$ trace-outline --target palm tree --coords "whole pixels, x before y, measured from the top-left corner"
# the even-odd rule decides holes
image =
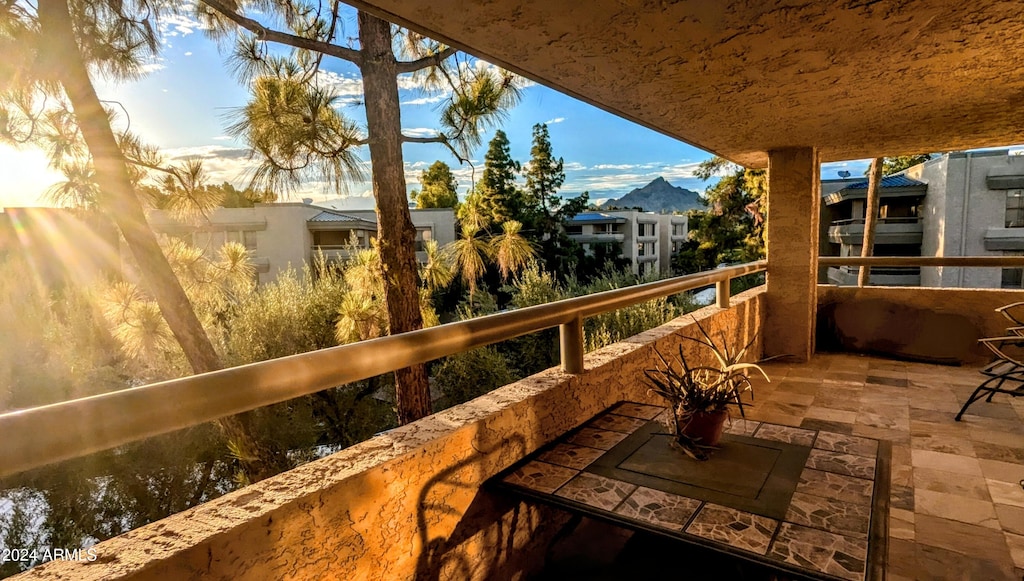
[[[520,233],[522,225],[519,221],[509,220],[502,224],[503,233],[493,238],[491,242],[492,252],[502,277],[502,280],[507,281],[510,275],[516,274],[521,271],[535,258],[536,252],[532,245]]]
[[[491,257],[492,249],[490,244],[478,235],[481,231],[471,225],[467,225],[462,227],[462,237],[446,247],[455,270],[469,288],[469,295],[471,304],[479,280],[486,271],[487,263]]]
[[[436,240],[428,240],[425,245],[425,252],[427,260],[422,266],[420,270],[420,278],[423,283],[426,290],[431,291],[446,287],[450,284],[455,275],[452,265],[448,258],[440,248]]]

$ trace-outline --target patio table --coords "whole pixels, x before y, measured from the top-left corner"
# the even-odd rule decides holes
[[[888,514],[891,443],[869,438],[740,419],[730,421],[718,449],[704,462],[689,458],[676,444],[664,421],[671,416],[666,408],[631,402],[619,402],[496,476],[490,485],[515,495],[625,527],[662,535],[807,579],[863,581],[884,578]]]

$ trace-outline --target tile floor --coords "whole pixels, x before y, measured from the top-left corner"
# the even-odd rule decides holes
[[[1024,399],[997,395],[992,403],[975,402],[960,423],[952,418],[982,378],[976,368],[961,368],[902,362],[849,354],[817,354],[809,363],[796,365],[774,362],[763,366],[773,382],[757,381],[754,385],[754,405],[747,410],[747,418],[786,425],[890,440],[893,445],[887,577],[892,581],[943,579],[1021,580],[1024,576],[1024,490],[1019,482],[1024,478]]]

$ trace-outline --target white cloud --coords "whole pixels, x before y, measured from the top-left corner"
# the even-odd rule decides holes
[[[363,84],[361,78],[353,76],[345,76],[329,71],[320,70],[318,72],[316,78],[319,85],[332,88],[337,95],[344,97],[363,97]]]
[[[555,118],[554,118],[544,122],[545,125],[555,124],[560,123],[565,121],[567,119],[564,117],[557,117]]]
[[[148,74],[162,70],[166,68],[161,59],[159,59],[156,61],[144,64],[140,67],[140,71],[144,74]]]
[[[192,56],[193,53],[190,51],[184,53],[184,56]]]
[[[438,131],[436,129],[428,128],[403,128],[401,132],[405,135],[413,137],[433,137],[438,135]]]
[[[233,137],[226,135],[219,135],[221,136],[216,136],[210,139],[217,141],[226,141],[234,139]]]
[[[437,95],[417,98],[400,102],[401,105],[409,105],[413,106],[431,104],[442,101],[448,98],[449,94],[441,94]]]
[[[563,164],[564,171],[580,171],[586,169],[586,166],[578,162],[574,162],[570,161]]]
[[[209,28],[202,23],[189,15],[190,11],[188,6],[183,5],[181,12],[166,14],[160,18],[158,26],[158,31],[162,36],[167,37],[186,36],[191,34],[197,30],[203,30]]]

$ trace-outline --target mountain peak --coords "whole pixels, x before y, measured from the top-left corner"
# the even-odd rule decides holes
[[[641,188],[634,189],[618,200],[610,199],[601,206],[607,208],[611,206],[624,208],[641,207],[644,211],[659,212],[670,212],[677,211],[684,212],[691,209],[698,209],[703,206],[698,193],[684,188],[672,186],[663,176],[659,176]]]

